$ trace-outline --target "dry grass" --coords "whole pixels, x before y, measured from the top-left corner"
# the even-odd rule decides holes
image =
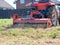
[[[8,28],[9,29],[5,28],[5,26],[8,26],[9,25],[12,24],[12,19],[8,19],[6,20],[6,19],[3,20],[3,19],[0,20],[0,45],[60,45],[60,26],[52,27],[51,28],[47,28],[47,29],[41,29],[41,28]],[[1,22],[1,21],[3,21]],[[2,22],[4,22],[2,23]],[[8,20],[8,21],[7,20]]]

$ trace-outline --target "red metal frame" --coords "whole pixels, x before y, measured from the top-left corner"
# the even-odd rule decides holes
[[[36,15],[37,14],[41,14],[39,15],[43,17],[41,18],[44,18],[44,16],[41,12],[35,11],[37,12],[31,12],[30,17],[30,19],[35,19],[33,17],[34,13]]]
[[[27,19],[21,18],[17,18],[18,14],[15,13],[13,16],[13,23],[47,23],[47,27],[51,27],[52,25],[52,23],[50,19],[48,18],[42,18],[45,16],[41,15],[43,17],[40,19],[35,19],[31,16],[34,14],[37,14],[35,12],[31,12],[31,15],[29,20]]]

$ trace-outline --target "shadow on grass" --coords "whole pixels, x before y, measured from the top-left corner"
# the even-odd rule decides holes
[[[36,25],[32,25],[28,24],[30,25],[22,24],[14,24],[16,25],[11,24],[13,25],[3,26],[3,27],[7,29],[14,28],[19,28],[26,29],[24,28],[28,29],[26,28],[32,28],[36,29],[39,28],[46,29],[46,27],[40,27]]]

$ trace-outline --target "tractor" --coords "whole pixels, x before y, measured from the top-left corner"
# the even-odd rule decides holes
[[[27,13],[29,13],[29,15],[25,15],[25,17],[22,17],[20,16],[16,13],[13,14],[13,23],[15,25],[15,24],[25,24],[26,25],[28,24],[29,25],[33,26],[33,27],[45,27],[48,28],[48,27],[57,26],[57,16],[58,16],[57,11],[56,11],[55,4],[54,3],[47,0],[46,1],[42,1],[42,0],[39,1],[37,3],[34,3],[34,2],[30,5],[31,6],[31,8],[29,8],[31,11],[27,11]],[[27,8],[28,9],[28,8]],[[21,15],[21,14],[20,15]]]

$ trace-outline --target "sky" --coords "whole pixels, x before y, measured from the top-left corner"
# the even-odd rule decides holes
[[[6,1],[15,8],[16,8],[16,5],[12,3],[16,0],[4,0]],[[60,1],[60,0],[57,0],[59,1]]]

